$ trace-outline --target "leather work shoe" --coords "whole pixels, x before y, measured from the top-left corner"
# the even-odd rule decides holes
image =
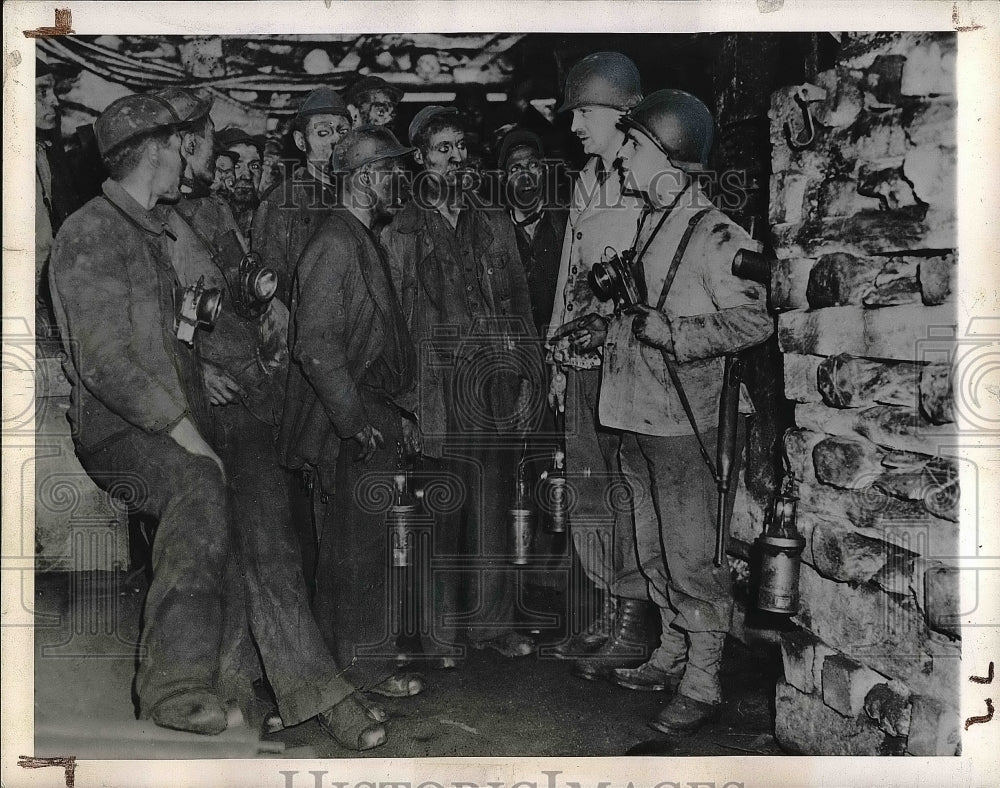
[[[652,692],[675,691],[680,681],[680,677],[669,674],[648,662],[636,668],[615,668],[610,671],[609,678],[614,684],[630,690]]]
[[[217,735],[228,728],[228,721],[226,709],[215,694],[207,690],[193,690],[178,692],[162,700],[154,707],[150,715],[154,723],[161,727],[205,735]]]
[[[515,658],[529,656],[537,650],[537,643],[530,637],[517,632],[511,632],[486,641],[472,641],[471,646],[479,650],[491,649],[508,658]]]
[[[628,668],[637,667],[646,662],[652,649],[654,639],[650,624],[652,605],[647,600],[619,599],[615,626],[612,634],[602,647],[591,654],[578,659],[572,664],[571,673],[576,677],[592,681],[606,678],[612,669],[623,667]]]
[[[685,735],[694,733],[704,725],[716,719],[721,709],[721,704],[708,704],[688,697],[682,694],[677,694],[648,724],[653,729],[668,735]]]

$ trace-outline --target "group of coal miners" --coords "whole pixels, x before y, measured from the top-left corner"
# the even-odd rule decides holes
[[[507,659],[549,654],[570,661],[575,676],[663,694],[666,702],[650,725],[666,734],[690,733],[717,715],[722,701],[719,669],[733,607],[729,569],[714,564],[716,481],[702,454],[715,448],[724,357],[766,340],[772,330],[763,288],[730,273],[735,253],[756,243],[714,206],[696,176],[707,168],[714,123],[704,103],[686,92],[664,88],[643,97],[638,68],[621,53],[598,51],[569,70],[560,107],[587,157],[567,204],[545,185],[546,158],[537,133],[511,128],[499,145],[499,200],[484,200],[469,162],[465,119],[459,106],[424,105],[401,134],[393,130],[401,90],[377,77],[363,77],[344,94],[320,86],[302,101],[289,131],[302,163],[286,167],[273,145],[236,127],[215,130],[211,102],[182,87],[125,96],[98,116],[93,134],[108,177],[97,196],[70,214],[46,196],[50,236],[39,235],[39,275],[46,274],[74,400],[69,412],[79,460],[97,484],[157,521],[136,686],[140,717],[169,728],[214,735],[227,727],[227,704],[266,701],[271,729],[315,719],[344,748],[361,751],[384,743],[386,712],[376,699],[419,695],[431,670],[462,670],[468,648],[493,650]],[[510,564],[507,514],[527,445],[544,432],[556,437],[574,496],[569,517],[573,556],[599,599],[585,625],[543,650],[519,616],[520,573]],[[413,464],[450,483],[451,497],[434,508],[430,560],[445,565],[426,585],[430,613],[422,642],[401,645],[389,632],[393,593],[384,489]],[[39,130],[56,126],[51,74],[38,74]],[[51,189],[47,152],[39,147],[39,190]],[[610,501],[624,481],[627,501]]]

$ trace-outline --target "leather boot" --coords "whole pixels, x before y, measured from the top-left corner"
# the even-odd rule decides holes
[[[550,653],[557,659],[576,659],[593,653],[603,646],[611,634],[617,610],[618,599],[605,590],[602,595],[602,604],[590,625],[561,644],[552,648]]]
[[[615,624],[611,635],[601,648],[589,655],[576,660],[571,670],[573,675],[588,680],[596,680],[606,677],[613,668],[626,667],[637,667],[646,661],[658,636],[658,627],[653,624],[655,608],[648,600],[618,598]]]

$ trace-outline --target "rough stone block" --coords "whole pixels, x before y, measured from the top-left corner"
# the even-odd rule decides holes
[[[912,192],[921,202],[947,209],[954,210],[957,202],[956,182],[957,172],[957,151],[953,140],[942,144],[929,144],[918,146],[907,153],[902,168],[906,180],[912,184]]]
[[[852,659],[841,654],[825,657],[822,674],[822,694],[824,703],[843,715],[849,717],[857,717],[864,709],[865,698],[873,687],[886,681],[885,677]]]
[[[912,706],[906,752],[911,755],[921,756],[959,755],[961,746],[961,721],[958,707],[921,695],[917,695],[912,697]]]
[[[825,643],[835,647],[841,653],[883,675],[903,682],[915,693],[928,695],[947,703],[956,702],[961,684],[961,649],[956,644],[944,642],[928,630],[922,613],[911,598],[891,595],[870,584],[859,586],[827,580],[806,563],[800,569],[800,612],[792,619]]]
[[[957,567],[952,567],[939,564],[926,569],[923,578],[923,599],[925,615],[930,628],[956,638],[961,638],[961,605],[959,579],[961,570]]]
[[[775,705],[776,709],[775,736],[783,748],[795,753],[810,755],[878,755],[887,753],[885,735],[876,725],[866,718],[846,718],[826,706],[818,696],[803,693],[785,682],[779,682],[776,688]]]
[[[784,395],[786,399],[801,403],[822,401],[822,396],[819,389],[818,378],[818,373],[820,366],[825,360],[823,356],[817,356],[793,354],[784,354],[782,358],[784,381]]]
[[[906,96],[951,95],[955,94],[955,71],[957,48],[954,34],[944,34],[925,39],[912,49],[906,53],[906,60],[903,66],[901,78],[901,93]]]
[[[912,564],[915,554],[875,538],[863,535],[854,529],[829,522],[821,522],[811,529],[809,547],[810,564],[823,576],[833,580],[860,583],[870,581],[888,565]]]
[[[804,630],[796,630],[789,632],[783,632],[780,637],[780,643],[785,681],[803,693],[812,693],[816,687],[813,677],[814,661],[818,639],[810,633]]]
[[[819,432],[850,437],[861,436],[875,444],[891,451],[902,451],[934,456],[942,452],[958,452],[954,445],[956,436],[954,426],[947,424],[935,424],[924,418],[911,399],[911,406],[877,404],[863,409],[831,409],[820,403],[798,403],[795,408],[795,422],[798,427]],[[916,388],[913,393],[913,400],[917,395]]]
[[[817,694],[821,696],[823,673],[823,668],[826,658],[835,655],[839,653],[836,649],[817,639],[814,645],[813,652],[812,676],[814,688],[820,691]]]
[[[911,708],[908,689],[901,682],[888,682],[875,685],[869,692],[864,701],[864,710],[867,716],[878,724],[888,735],[896,737],[904,737],[908,735],[910,726]]]

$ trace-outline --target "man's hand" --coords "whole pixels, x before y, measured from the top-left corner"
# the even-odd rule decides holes
[[[361,448],[355,459],[360,461],[366,463],[371,459],[377,449],[384,446],[384,438],[382,433],[378,429],[371,425],[365,425],[357,434],[353,436],[353,440],[357,441]]]
[[[591,313],[567,322],[558,328],[549,339],[550,345],[566,337],[578,352],[592,351],[602,346],[606,337],[608,320],[595,313]]]
[[[172,428],[168,434],[181,448],[192,454],[209,458],[218,466],[225,482],[226,476],[222,461],[206,442],[200,434],[190,418],[186,417]]]
[[[239,384],[229,375],[215,364],[205,361],[203,365],[204,382],[212,405],[225,405],[235,401],[237,397],[243,395],[243,391]]]
[[[567,378],[565,373],[557,366],[550,366],[549,384],[549,388],[547,396],[549,407],[557,414],[565,411],[565,399],[567,384]]]
[[[422,435],[418,424],[414,420],[404,414],[401,418],[402,426],[402,436],[403,450],[406,456],[411,457],[419,456],[422,452]]]
[[[664,313],[646,305],[637,304],[626,310],[626,314],[634,315],[632,330],[634,336],[644,343],[673,355],[674,349],[671,324]]]

